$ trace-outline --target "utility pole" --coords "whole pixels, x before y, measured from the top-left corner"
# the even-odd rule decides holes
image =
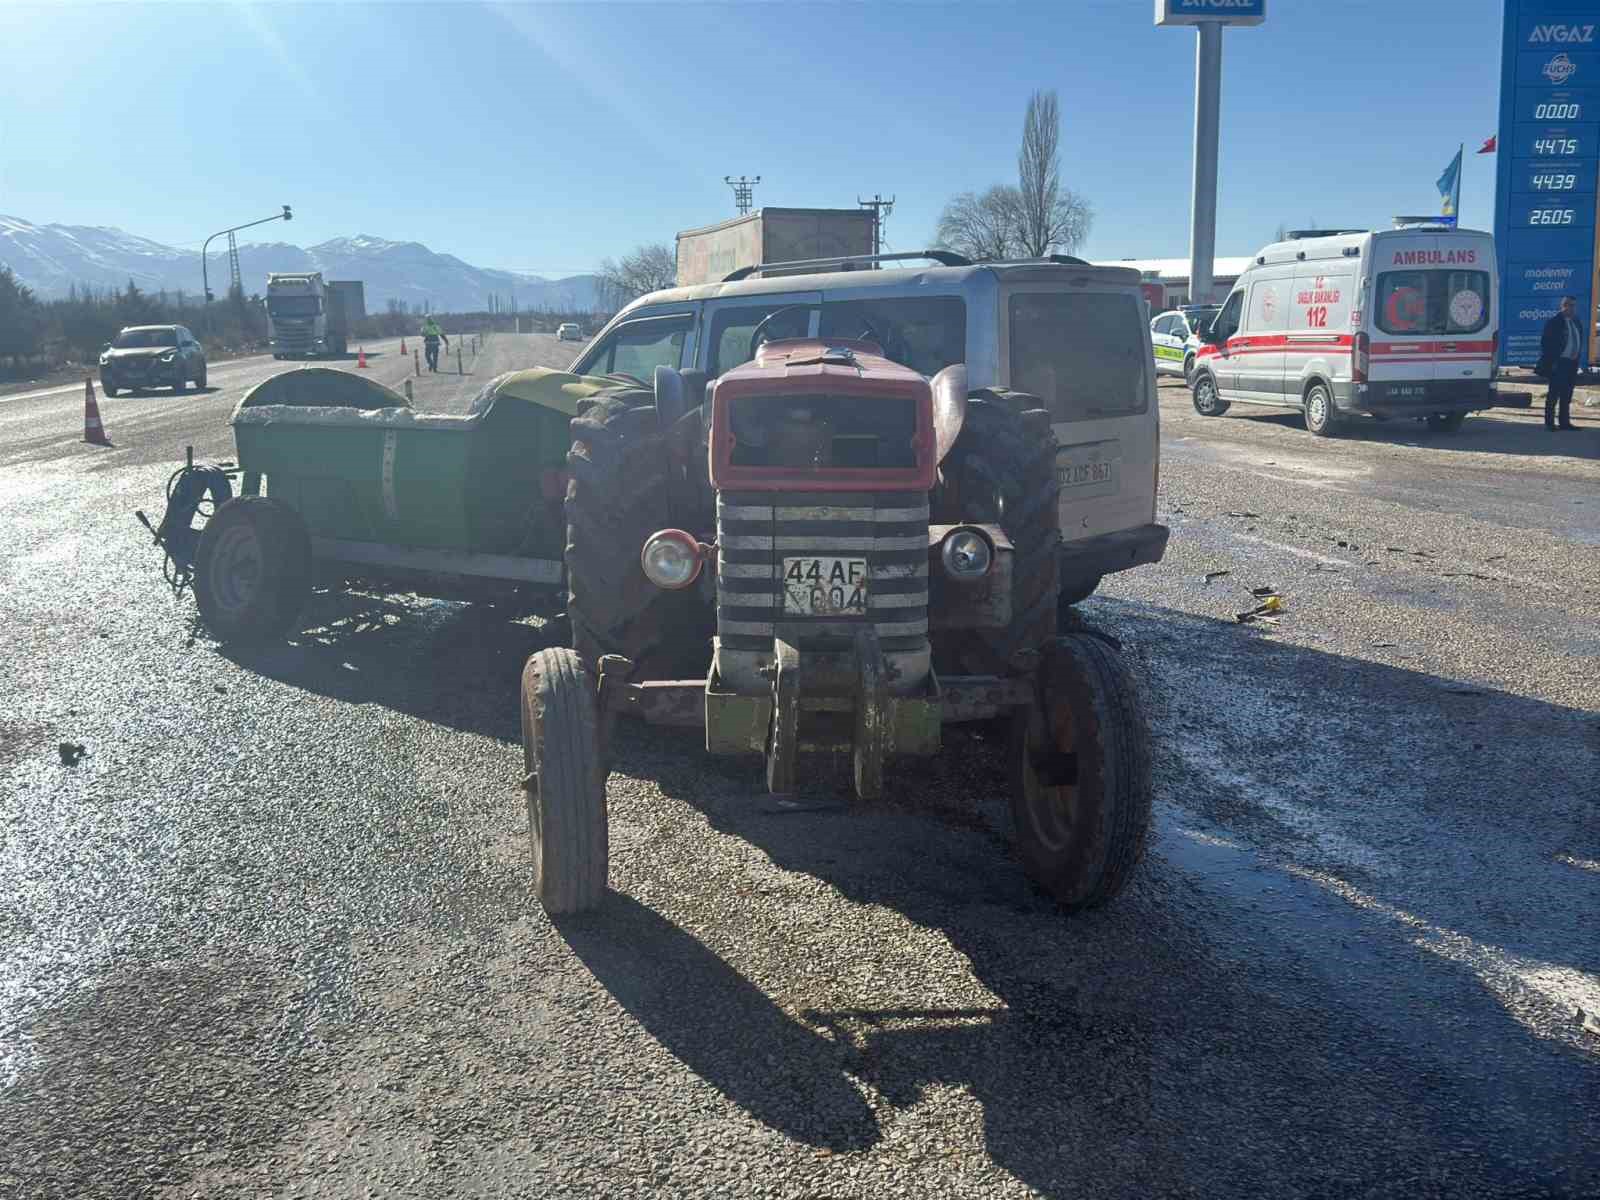
[[[230,293],[242,296],[242,281],[234,230],[227,233],[230,263]]]
[[[729,176],[724,176],[724,182],[733,189],[736,206],[741,216],[748,214],[752,206],[753,187],[761,182],[761,176],[757,175],[753,180],[742,176],[736,180]]]
[[[886,199],[876,192],[871,200],[863,200],[858,197],[858,205],[864,209],[871,209],[874,215],[873,226],[873,255],[882,254],[882,225],[891,214],[895,203],[895,196]]]

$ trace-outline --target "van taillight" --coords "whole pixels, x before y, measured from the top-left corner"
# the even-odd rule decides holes
[[[1370,342],[1369,335],[1365,332],[1358,332],[1354,339],[1352,369],[1352,381],[1358,383],[1367,383],[1370,364]]]

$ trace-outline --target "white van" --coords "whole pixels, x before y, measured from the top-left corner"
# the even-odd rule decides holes
[[[741,268],[719,283],[681,287],[643,296],[622,309],[569,368],[590,376],[622,373],[647,382],[659,364],[711,378],[754,357],[759,337],[868,337],[882,344],[888,357],[930,377],[951,364],[965,363],[972,388],[1005,387],[1036,395],[1051,412],[1059,447],[1062,602],[1072,604],[1093,592],[1104,575],[1161,560],[1170,531],[1156,520],[1159,434],[1151,342],[1136,271],[1118,267],[1097,267],[1072,258],[974,264],[948,251],[937,250]],[[898,261],[925,259],[939,265],[902,269]]]
[[[1303,231],[1260,251],[1202,336],[1191,379],[1195,410],[1205,416],[1220,416],[1235,402],[1301,409],[1310,432],[1326,437],[1357,414],[1425,420],[1432,430],[1457,430],[1468,412],[1494,407],[1492,380],[1500,327],[1494,241],[1489,233],[1432,225],[1380,231]]]

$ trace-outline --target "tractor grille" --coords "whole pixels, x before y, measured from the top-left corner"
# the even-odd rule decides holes
[[[929,513],[926,492],[817,493],[729,492],[718,496],[718,637],[726,649],[770,652],[778,623],[795,632],[804,647],[848,642],[856,628],[870,621],[885,652],[926,649],[928,632],[927,536]],[[866,614],[809,616],[786,609],[782,573],[785,558],[864,559],[867,567]]]

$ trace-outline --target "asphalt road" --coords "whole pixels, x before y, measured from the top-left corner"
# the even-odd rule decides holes
[[[218,369],[208,397],[101,400],[114,450],[79,444],[76,396],[0,400],[0,845],[0,1195],[21,1197],[726,1195],[819,1196],[1581,1196],[1600,1192],[1600,631],[1600,431],[1547,436],[1526,413],[1475,417],[1455,436],[1392,424],[1325,441],[1269,411],[1202,421],[1179,389],[1163,386],[1162,516],[1175,531],[1165,563],[1111,579],[1083,611],[1122,640],[1146,687],[1157,743],[1157,834],[1136,885],[1106,909],[1067,919],[1023,885],[1005,842],[1002,747],[977,732],[953,731],[947,755],[900,771],[885,803],[841,804],[839,771],[817,770],[801,805],[769,802],[755,762],[705,759],[692,736],[627,728],[609,788],[614,893],[601,913],[552,925],[528,894],[515,687],[544,630],[413,597],[319,597],[290,644],[243,654],[188,640],[190,602],[172,602],[132,508],[153,507],[183,443],[215,458],[231,451],[225,418],[241,387],[283,363]],[[418,407],[456,407],[495,370],[573,356],[549,340],[496,336],[469,380],[428,379]],[[1235,622],[1263,583],[1285,598],[1277,625]],[[404,369],[393,347],[375,346],[370,370],[389,383]],[[65,767],[60,742],[88,751]]]

